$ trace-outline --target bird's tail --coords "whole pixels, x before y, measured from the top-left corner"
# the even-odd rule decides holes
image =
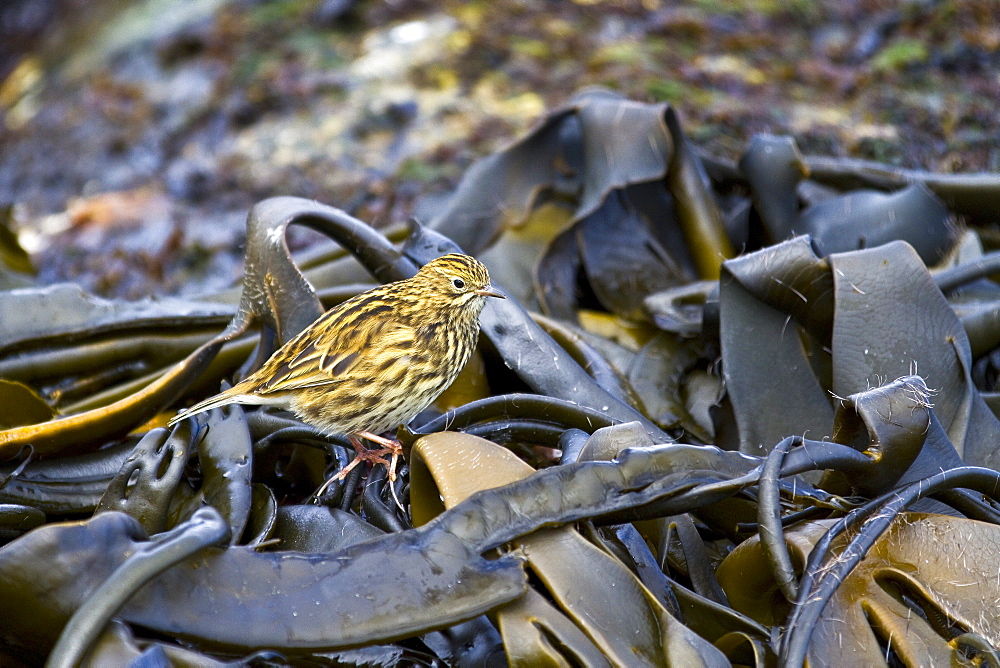
[[[181,412],[176,415],[169,421],[168,426],[173,426],[187,418],[212,409],[236,403],[252,405],[266,403],[253,395],[248,395],[241,392],[233,392],[235,387],[200,402]]]

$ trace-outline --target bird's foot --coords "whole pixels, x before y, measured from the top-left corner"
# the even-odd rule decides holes
[[[395,482],[398,460],[402,453],[402,445],[398,442],[364,430],[347,436],[356,451],[355,458],[335,475],[325,481],[316,493],[316,499],[322,496],[334,481],[342,480],[357,466],[363,462],[369,462],[373,465],[381,464],[387,467],[389,482]],[[368,449],[363,445],[358,437],[374,442],[382,447],[378,449]],[[391,458],[386,460],[386,456],[391,454]]]

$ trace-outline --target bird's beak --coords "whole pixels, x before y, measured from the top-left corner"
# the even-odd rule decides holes
[[[499,292],[490,285],[488,285],[483,288],[475,291],[475,294],[486,297],[495,297],[505,299],[505,296]]]

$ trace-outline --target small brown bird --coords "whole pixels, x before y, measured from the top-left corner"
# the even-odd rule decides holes
[[[400,443],[378,435],[408,422],[431,403],[451,384],[473,353],[479,334],[478,318],[488,297],[504,297],[492,288],[486,266],[471,256],[451,253],[427,263],[414,277],[378,287],[354,297],[331,309],[274,353],[258,370],[234,386],[174,416],[170,425],[203,411],[230,404],[269,405],[286,409],[327,435],[346,434],[357,452],[355,459],[320,489],[320,496],[331,480],[341,479],[362,460],[387,465],[391,479],[395,479],[395,464],[401,452]],[[358,439],[363,438],[382,446],[379,450],[367,450]],[[392,453],[391,465],[384,457]]]

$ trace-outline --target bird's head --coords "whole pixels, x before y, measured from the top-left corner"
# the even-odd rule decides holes
[[[457,306],[468,306],[474,308],[477,314],[482,308],[486,297],[506,298],[491,285],[488,270],[480,261],[468,255],[460,254],[448,254],[432,260],[423,266],[415,278],[431,289],[438,295]]]

